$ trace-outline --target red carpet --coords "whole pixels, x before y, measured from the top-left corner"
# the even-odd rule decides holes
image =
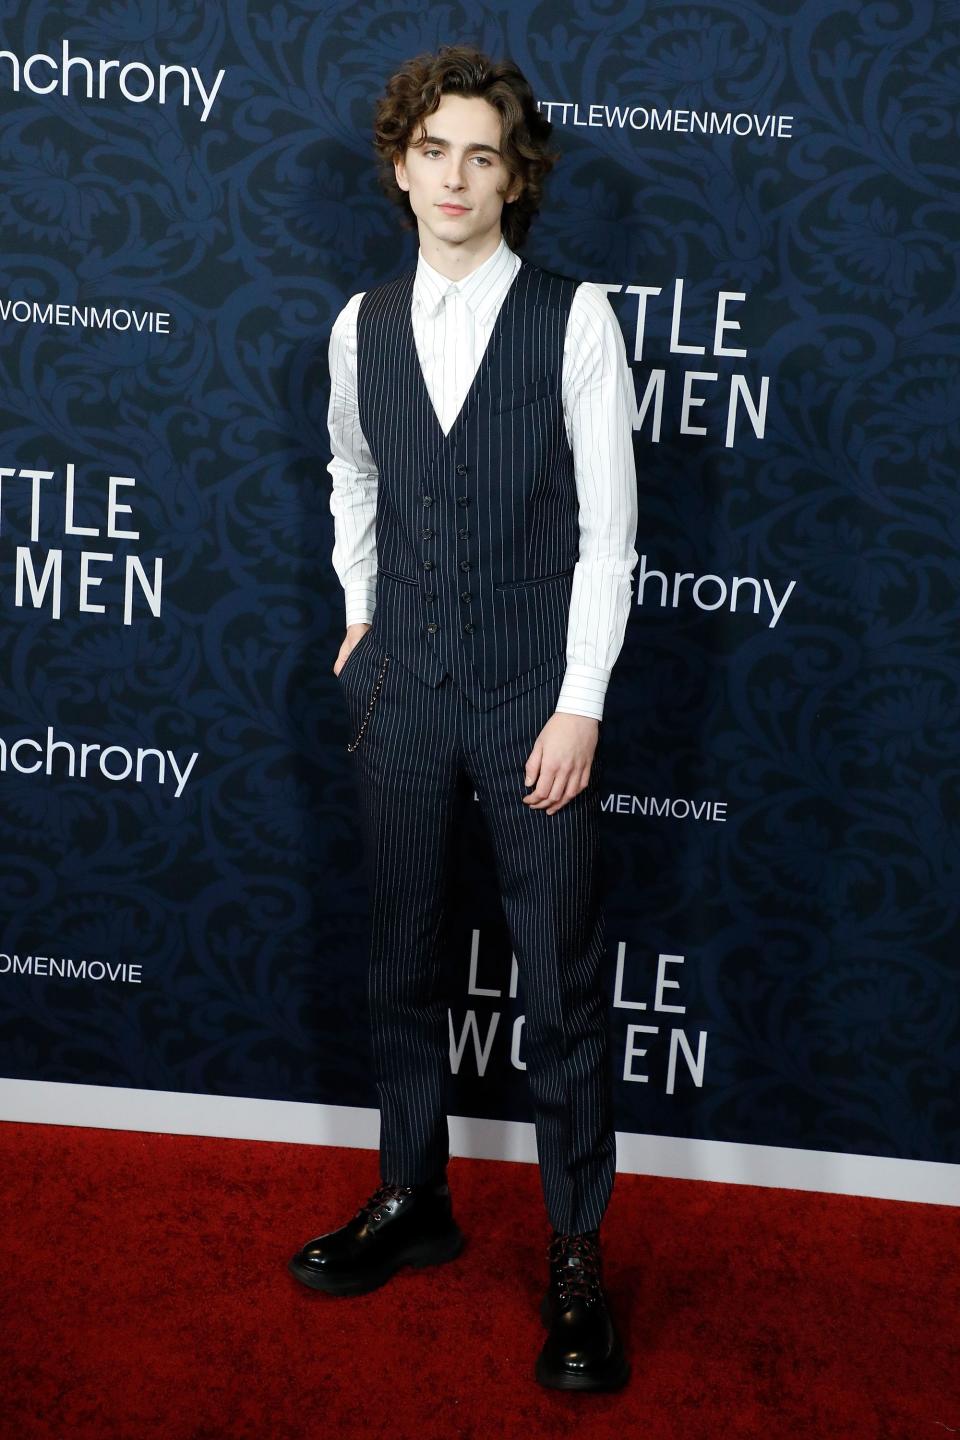
[[[720,1436],[839,1440],[946,1440],[960,1429],[960,1211],[946,1207],[619,1175],[603,1228],[608,1287],[634,1368],[629,1387],[613,1396],[546,1392],[531,1375],[543,1333],[536,1309],[546,1282],[547,1223],[535,1166],[453,1159],[449,1171],[456,1213],[469,1241],[459,1260],[438,1269],[405,1270],[379,1292],[342,1301],[304,1289],[285,1270],[288,1257],[306,1238],[341,1224],[379,1180],[374,1152],[10,1123],[0,1124],[4,1264],[0,1284],[0,1435],[3,1440],[302,1440],[386,1440],[561,1436],[573,1428],[590,1440],[720,1440]]]

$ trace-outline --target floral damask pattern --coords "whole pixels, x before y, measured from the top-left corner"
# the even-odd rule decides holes
[[[343,627],[342,597],[330,561],[326,341],[343,300],[415,263],[415,246],[376,187],[369,136],[372,101],[399,60],[459,37],[515,57],[553,113],[562,156],[526,253],[540,264],[606,284],[634,354],[638,286],[652,286],[636,377],[639,398],[653,370],[665,371],[659,439],[647,414],[637,432],[641,551],[651,571],[797,582],[776,626],[750,608],[661,607],[654,579],[637,602],[606,705],[604,774],[608,793],[722,800],[723,824],[607,811],[610,980],[621,941],[630,991],[651,999],[658,954],[683,955],[682,1015],[610,1009],[616,1074],[624,1072],[627,1021],[652,1024],[645,1084],[616,1081],[620,1129],[957,1162],[960,1049],[960,589],[957,89],[960,78],[960,11],[954,3],[597,3],[399,10],[382,3],[101,6],[31,2],[0,12],[0,49],[75,55],[226,72],[212,108],[84,97],[76,71],[69,95],[13,89],[10,62],[0,57],[0,300],[168,312],[169,334],[0,316],[4,469],[0,502],[1,739],[45,738],[198,754],[185,790],[90,775],[0,773],[0,950],[142,966],[140,983],[73,981],[0,973],[0,1072],[2,1076],[375,1105],[365,1028],[365,878],[340,695],[331,669]],[[509,953],[478,821],[451,938],[450,1007],[457,1027],[471,1006],[485,1022],[501,1002],[466,997],[471,927],[483,929],[488,984],[505,986]],[[719,135],[585,123],[590,106],[791,116],[789,137]],[[40,494],[35,559],[63,548],[63,618],[15,602],[16,548],[30,543],[32,492],[23,467],[55,472]],[[453,1081],[452,1110],[530,1118],[524,1084],[501,1044],[482,1082],[464,1065]],[[107,475],[134,476],[132,540],[63,536],[66,464],[76,466],[76,524],[103,529]],[[162,613],[122,624],[122,562],[127,553],[164,561]],[[764,435],[740,418],[733,446],[724,443],[730,380],[770,384]],[[664,1083],[666,1035],[708,1033],[702,1086],[680,1064],[672,1094]],[[710,354],[718,290],[742,292],[737,359]],[[81,549],[112,553],[95,594],[105,614],[77,608]],[[685,370],[716,373],[693,417],[705,435],[680,430]],[[670,350],[671,296],[683,277],[682,339],[706,346],[702,356]]]

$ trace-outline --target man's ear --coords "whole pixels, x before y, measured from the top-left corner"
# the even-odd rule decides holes
[[[395,173],[398,186],[405,191],[409,189],[409,183],[406,176],[405,162],[404,157],[400,156],[394,160]]]

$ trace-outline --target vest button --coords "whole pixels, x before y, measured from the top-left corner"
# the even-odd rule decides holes
[[[431,622],[427,624],[426,628],[428,632],[432,633],[436,632],[439,628],[438,622]]]
[[[433,529],[429,528],[424,528],[421,533],[422,539],[427,539],[431,538],[434,534]]]
[[[431,570],[434,566],[435,562],[430,559],[426,559],[423,563],[423,568],[427,570]]]
[[[471,562],[468,560],[461,560],[459,563],[459,568],[465,571],[471,569]]]
[[[422,495],[422,503],[424,506],[428,506],[433,503],[433,497],[428,495]]]
[[[468,466],[463,463],[459,463],[456,468],[458,474],[463,474],[467,473]]]
[[[469,591],[460,592],[460,597],[459,597],[462,601],[469,602],[471,598],[471,595]]]
[[[463,495],[457,497],[457,501],[458,505],[463,506],[467,506],[469,502],[468,497]]]
[[[475,628],[474,624],[471,622],[467,622],[463,627],[464,632],[469,633],[473,632]]]
[[[469,538],[470,532],[468,528],[463,527],[458,530],[458,534],[459,538]]]

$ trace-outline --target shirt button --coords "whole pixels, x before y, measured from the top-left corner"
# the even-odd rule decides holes
[[[424,595],[424,600],[429,603],[434,601],[436,597],[435,592],[426,592]]]
[[[459,562],[459,568],[465,571],[471,569],[471,562],[468,560],[463,560]]]
[[[431,538],[434,534],[433,529],[429,528],[424,528],[421,533],[422,539],[427,539]]]
[[[458,505],[463,506],[467,506],[469,502],[468,497],[463,495],[457,497],[457,501]]]
[[[430,570],[434,568],[435,562],[430,559],[426,559],[423,563],[423,569]]]
[[[460,597],[459,597],[462,601],[469,602],[471,595],[469,591],[460,592]]]
[[[461,538],[468,538],[470,534],[469,529],[464,527],[458,530],[458,536]]]
[[[464,632],[469,633],[473,632],[475,628],[474,624],[471,622],[467,622],[463,627]]]
[[[438,622],[431,622],[427,624],[426,629],[428,632],[432,633],[436,632],[439,628]]]
[[[433,503],[433,497],[428,495],[422,495],[422,503],[424,506],[428,506]]]
[[[459,463],[456,468],[458,474],[463,474],[467,473],[468,466],[463,463]]]

